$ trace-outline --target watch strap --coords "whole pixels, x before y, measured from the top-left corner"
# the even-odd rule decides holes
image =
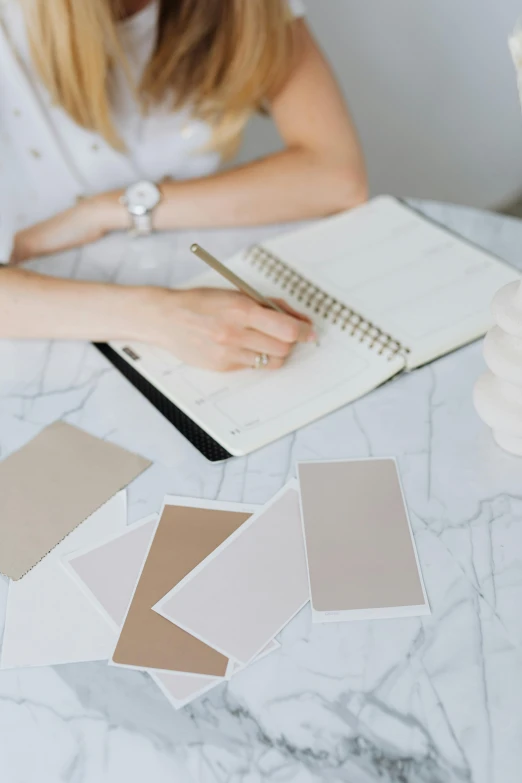
[[[131,220],[131,226],[130,233],[134,236],[148,236],[152,231],[152,212],[147,212],[141,215],[136,215],[129,211],[129,213]]]

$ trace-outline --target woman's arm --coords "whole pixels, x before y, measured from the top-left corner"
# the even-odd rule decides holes
[[[60,279],[10,267],[0,267],[0,338],[71,339],[101,341],[109,339],[139,339],[140,308],[146,308],[146,289]],[[135,321],[131,316],[134,307],[136,315]]]
[[[309,322],[296,314],[286,315],[264,308],[238,292],[210,289],[179,291],[145,286],[135,287],[57,279],[18,269],[0,268],[0,338],[77,339],[97,341],[116,340],[134,340],[152,343],[164,348],[185,362],[209,369],[224,371],[254,366],[256,355],[266,353],[269,358],[268,369],[279,369],[297,342],[310,342],[315,339]]]
[[[208,177],[188,181],[164,183],[161,187],[164,198],[154,213],[155,228],[162,230],[197,227],[219,227],[271,223],[319,217],[353,207],[367,198],[367,183],[363,157],[354,128],[332,72],[303,21],[294,22],[298,49],[298,58],[295,68],[284,86],[271,102],[271,113],[286,146],[283,151],[252,163]],[[118,201],[123,192],[117,191],[96,196],[58,216],[21,232],[17,237],[14,254],[14,261],[53,252],[97,239],[108,231],[128,228],[129,220],[126,210]]]
[[[303,21],[296,21],[295,25],[298,42],[299,60],[290,78],[271,104],[271,114],[285,143],[285,150],[260,160],[207,178],[177,183],[166,183],[162,188],[165,197],[155,212],[155,225],[159,230],[180,227],[249,225],[306,219],[338,212],[355,206],[367,198],[367,183],[362,153],[351,121],[338,87],[329,67]]]

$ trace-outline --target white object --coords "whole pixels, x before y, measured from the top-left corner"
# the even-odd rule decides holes
[[[165,351],[150,345],[120,342],[110,343],[120,355],[231,453],[237,456],[249,453],[366,394],[405,369],[413,369],[485,334],[492,322],[489,305],[494,292],[503,284],[519,278],[519,272],[486,252],[453,235],[392,198],[383,195],[358,208],[267,241],[257,248],[229,260],[230,269],[266,297],[283,297],[297,310],[308,313],[317,327],[320,345],[302,344],[296,347],[286,365],[275,373],[247,370],[231,373],[215,373],[188,366]],[[227,283],[213,270],[186,283],[191,287],[223,287]]]
[[[132,227],[129,232],[135,236],[145,236],[150,234],[152,230],[152,216],[154,211],[161,199],[161,194],[159,188],[152,182],[142,180],[128,187],[120,200],[122,204],[128,211]]]
[[[82,591],[69,577],[61,565],[60,558],[78,548],[96,541],[110,533],[125,529],[126,520],[126,494],[124,490],[113,497],[62,541],[55,549],[21,579],[11,582],[9,586],[1,662],[1,669],[51,665],[109,659],[117,634]]]
[[[495,324],[484,340],[484,356],[489,370],[480,377],[474,389],[474,400],[477,411],[481,417],[493,430],[493,435],[498,445],[511,453],[522,456],[522,283],[514,282],[500,289],[493,301],[492,308]]]
[[[262,652],[269,643],[309,600],[309,590],[299,505],[297,480],[292,480],[267,504],[232,534],[152,608],[176,625],[230,658],[245,665]]]
[[[484,343],[484,355],[489,371],[482,375],[475,385],[474,394],[475,407],[480,416],[493,430],[493,435],[497,444],[509,452],[522,456],[522,283],[514,282],[500,289],[493,299],[492,308],[495,325],[487,334]],[[509,41],[509,47],[516,70],[519,95],[522,105],[522,25],[519,21]]]

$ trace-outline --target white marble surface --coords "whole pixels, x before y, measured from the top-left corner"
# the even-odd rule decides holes
[[[234,783],[338,781],[361,783],[521,783],[522,766],[522,461],[500,451],[472,408],[471,389],[484,366],[479,342],[388,384],[358,402],[249,457],[211,467],[90,345],[41,342],[0,344],[0,455],[4,457],[58,417],[149,456],[156,464],[128,490],[131,521],[157,510],[165,493],[248,502],[265,502],[292,474],[296,459],[388,455],[398,457],[433,616],[424,618],[311,627],[307,608],[282,633],[282,649],[176,714],[146,676],[96,663],[0,673],[0,782],[5,783]],[[186,248],[194,238],[223,255],[270,232],[266,229],[166,235],[132,243],[121,237],[109,237],[97,246],[46,261],[43,266],[58,273],[130,283],[146,279],[166,285],[187,276],[197,263]],[[424,203],[424,212],[522,268],[522,222],[468,209]],[[7,585],[0,583],[0,616]]]

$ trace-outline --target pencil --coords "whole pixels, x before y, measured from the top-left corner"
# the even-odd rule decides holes
[[[273,301],[265,297],[241,278],[219,261],[211,254],[196,243],[192,243],[190,249],[194,254],[231,283],[239,290],[262,306],[268,308],[285,315],[290,314]],[[318,340],[315,344],[318,345]]]

